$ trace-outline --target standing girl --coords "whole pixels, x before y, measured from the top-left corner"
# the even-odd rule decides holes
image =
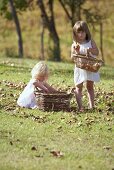
[[[79,22],[76,22],[73,28],[73,41],[74,41],[71,47],[71,57],[73,60],[73,54],[85,54],[90,53],[88,54],[92,57],[96,57],[97,56],[99,52],[95,42],[94,41],[91,37],[91,35],[88,27],[86,22],[82,21],[77,21]],[[94,108],[94,82],[98,82],[100,81],[99,72],[95,73],[78,68],[75,65],[74,74],[74,81],[76,88],[75,92],[77,103],[79,108],[79,111],[83,112],[82,111],[84,110],[82,104],[82,93],[83,83],[86,82],[86,86],[88,94],[89,103],[89,107],[90,109]]]
[[[38,62],[40,63],[37,63],[34,67],[31,72],[32,78],[27,85],[23,91],[20,95],[18,99],[17,104],[21,107],[31,108],[35,108],[39,106],[37,104],[36,101],[34,91],[35,88],[39,88],[38,89],[43,91],[45,93],[49,93],[58,92],[46,82],[48,78],[49,72],[47,65],[43,62]]]

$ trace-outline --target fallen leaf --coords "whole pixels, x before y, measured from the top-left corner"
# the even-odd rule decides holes
[[[53,156],[58,157],[62,157],[63,155],[64,154],[60,151],[50,151],[51,154],[53,154]]]
[[[13,145],[13,143],[14,142],[10,141],[10,145]]]
[[[37,150],[35,146],[32,146],[31,150],[35,151],[36,150]]]
[[[103,146],[103,149],[108,149],[106,150],[113,149],[109,146]]]

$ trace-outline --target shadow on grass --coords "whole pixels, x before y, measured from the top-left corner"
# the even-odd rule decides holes
[[[23,73],[28,72],[29,72],[33,69],[29,67],[24,66],[26,67],[20,66],[15,66],[14,64],[14,66],[6,64],[0,64],[1,72],[2,70],[7,71],[13,71],[14,73],[14,71]],[[56,69],[50,69],[50,71],[52,75],[55,74],[59,75],[62,74],[60,75],[65,74],[63,75],[68,74],[73,74],[73,70],[69,69],[65,69],[61,68],[63,69],[59,68],[60,69],[54,68]]]
[[[31,69],[29,67],[17,66],[14,65],[14,66],[9,65],[5,64],[0,64],[0,68],[2,72],[2,70],[7,71],[11,71],[22,72],[29,72],[27,71]],[[16,70],[17,70],[18,71],[16,71]]]

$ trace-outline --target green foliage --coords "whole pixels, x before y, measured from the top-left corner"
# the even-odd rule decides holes
[[[61,0],[63,3],[71,7],[72,9],[73,7],[76,8],[81,5],[86,1],[84,0]]]
[[[4,16],[5,18],[5,14],[7,18],[7,13],[6,15],[7,12],[8,0],[1,0],[0,3],[0,14]]]
[[[9,8],[9,0],[1,0],[0,3],[0,14],[4,16],[6,19],[11,20],[12,20],[12,15]],[[29,5],[28,1],[26,0],[15,0],[13,1],[16,9],[18,12],[20,10],[21,11],[25,10]]]
[[[0,11],[6,11],[8,2],[8,0],[1,0],[0,3]]]
[[[15,0],[14,2],[16,9],[23,10],[25,10],[28,6],[29,4],[27,0]]]
[[[63,7],[63,8],[65,11],[72,24],[72,27],[74,25],[77,20],[81,20],[81,12],[82,6],[85,2],[85,0],[77,0],[73,1],[73,0],[72,1],[68,0],[59,0],[61,4]]]
[[[13,18],[11,12],[7,11],[4,13],[4,17],[9,20],[12,20]]]

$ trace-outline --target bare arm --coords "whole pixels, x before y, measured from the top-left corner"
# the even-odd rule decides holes
[[[49,90],[48,89],[42,82],[38,81],[39,82],[35,82],[33,83],[35,87],[38,87],[42,90],[47,93],[49,93]]]
[[[71,47],[71,58],[74,59],[73,56],[73,54],[79,54],[80,52],[80,48],[79,44],[76,44],[75,46],[74,42]]]
[[[74,45],[72,43],[71,50],[71,57],[73,60],[74,49]]]
[[[88,52],[89,52],[94,55],[98,56],[99,52],[99,51],[95,42],[93,41],[95,40],[91,40],[91,42],[92,48],[88,48]]]
[[[44,82],[44,86],[50,91],[48,92],[54,93],[58,91],[55,89],[46,82]]]

